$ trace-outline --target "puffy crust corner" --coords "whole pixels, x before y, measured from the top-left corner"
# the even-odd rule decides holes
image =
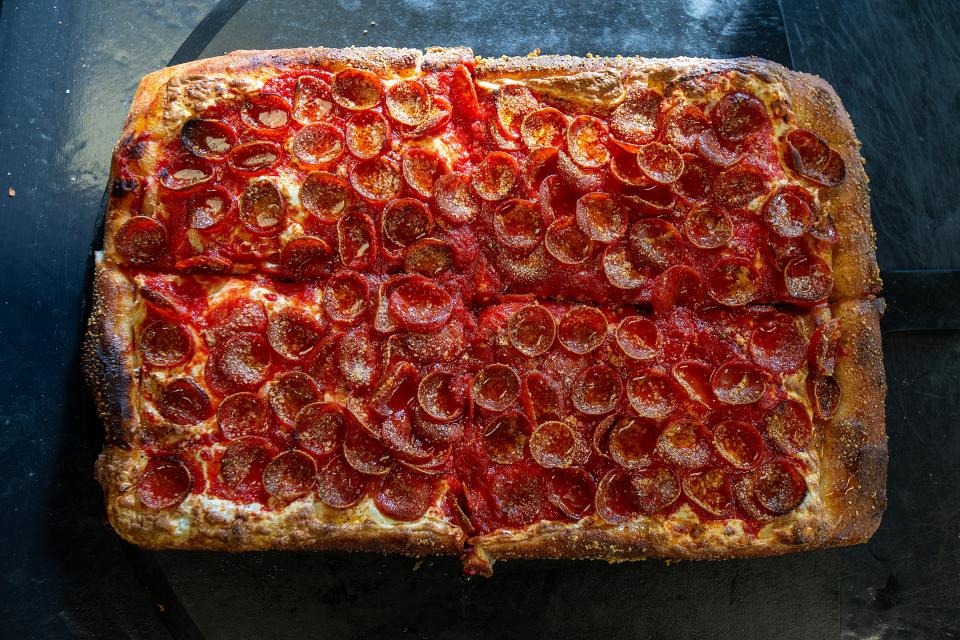
[[[820,189],[820,206],[834,222],[839,233],[839,240],[833,250],[833,266],[835,281],[832,299],[857,298],[876,293],[881,289],[881,280],[876,255],[876,239],[871,220],[868,181],[860,151],[860,143],[856,136],[851,119],[835,90],[823,79],[814,75],[782,70],[783,81],[789,90],[797,125],[815,132],[843,157],[846,168],[846,178],[839,186]]]
[[[134,398],[136,387],[133,376],[132,347],[133,339],[131,330],[126,320],[129,316],[134,299],[134,288],[131,282],[119,272],[98,259],[94,280],[93,305],[83,346],[82,359],[85,378],[105,426],[108,443],[130,445],[131,435],[137,428],[139,419],[136,410]]]
[[[840,302],[833,305],[833,315],[841,320],[841,354],[834,374],[841,390],[841,399],[835,416],[824,425],[824,439],[822,455],[822,489],[825,501],[833,519],[832,542],[838,546],[865,542],[876,530],[886,506],[885,484],[888,457],[887,438],[885,431],[885,397],[887,389],[883,366],[880,323],[883,300],[865,299]]]

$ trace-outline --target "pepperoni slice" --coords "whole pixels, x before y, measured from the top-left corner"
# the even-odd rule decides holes
[[[671,214],[674,209],[676,202],[675,195],[671,189],[662,185],[653,184],[648,186],[627,188],[621,192],[621,198],[630,205],[633,210],[640,214],[654,216]]]
[[[539,372],[531,372],[525,377],[522,387],[525,407],[537,422],[542,421],[547,418],[557,419],[563,414],[562,405],[562,391],[559,385],[546,374]]]
[[[175,270],[190,274],[216,274],[220,275],[230,273],[233,263],[229,260],[225,258],[202,255],[197,255],[175,262]]]
[[[215,227],[228,218],[234,207],[234,198],[225,188],[218,186],[210,186],[192,195],[185,201],[184,206],[189,225],[192,229],[206,230]]]
[[[726,245],[731,239],[733,235],[733,224],[727,212],[721,207],[713,205],[704,205],[693,210],[688,214],[684,224],[684,229],[687,239],[695,246],[702,249],[715,249]]]
[[[350,183],[359,195],[369,201],[376,203],[382,203],[397,197],[402,190],[403,182],[401,170],[397,163],[387,157],[381,156],[375,159],[357,164],[350,172]]]
[[[484,200],[495,201],[505,198],[513,188],[519,171],[517,163],[513,157],[501,152],[491,152],[483,160],[474,170],[472,178],[472,184],[476,193]]]
[[[684,160],[678,151],[672,147],[658,142],[652,142],[641,147],[637,154],[637,164],[641,171],[650,179],[660,184],[670,184],[676,182],[684,172]]]
[[[284,501],[293,500],[305,495],[313,489],[317,480],[317,470],[315,461],[307,454],[301,451],[291,450],[280,454],[268,464],[263,473],[263,484],[268,494],[273,497]]]
[[[575,162],[565,150],[559,150],[557,156],[557,171],[560,176],[570,188],[579,193],[587,193],[600,190],[604,185],[604,175],[600,171],[583,168]]]
[[[701,133],[709,129],[710,122],[700,109],[692,105],[677,104],[667,113],[663,126],[662,137],[664,141],[682,152],[692,151]]]
[[[508,336],[512,345],[523,354],[529,357],[534,357],[546,353],[552,345],[556,336],[556,323],[552,315],[546,308],[537,304],[531,304],[520,308],[510,317],[508,324]]]
[[[261,172],[272,167],[280,160],[282,153],[281,146],[273,142],[261,141],[251,141],[235,146],[230,152],[227,159],[228,164],[236,171],[245,174],[253,174]]]
[[[165,253],[167,233],[162,223],[152,218],[144,216],[134,216],[125,222],[117,233],[115,241],[116,250],[124,259],[127,263],[138,265],[148,264],[155,261]]]
[[[170,509],[180,504],[189,494],[192,487],[192,478],[186,466],[178,461],[165,458],[144,473],[137,486],[137,495],[141,503],[149,509],[156,511]]]
[[[373,108],[379,104],[383,90],[381,81],[375,74],[369,71],[352,68],[348,68],[339,72],[334,76],[331,88],[332,98],[337,104],[348,110],[357,111]]]
[[[495,102],[497,119],[505,134],[515,138],[519,137],[519,130],[525,116],[537,109],[539,105],[531,91],[522,85],[510,84],[502,87],[497,93]]]
[[[371,259],[376,253],[376,232],[372,219],[366,214],[355,212],[343,216],[337,222],[338,253],[344,266],[359,269],[367,268]]]
[[[346,182],[330,173],[322,172],[315,172],[308,175],[300,188],[299,197],[301,203],[306,210],[321,221],[328,222],[334,222],[341,218],[346,211],[350,200],[350,191],[349,186]]]
[[[556,219],[547,227],[544,240],[544,245],[548,253],[560,263],[570,265],[579,264],[588,259],[593,252],[593,243],[589,235],[580,229],[573,217],[565,217]]]
[[[267,416],[267,407],[263,400],[257,395],[249,392],[239,392],[224,398],[217,409],[216,416],[220,430],[224,437],[229,440],[237,439],[247,436],[255,436],[264,435],[268,427]]]
[[[823,260],[815,256],[805,256],[789,261],[784,270],[784,281],[788,292],[793,298],[806,301],[815,301],[826,297],[833,288],[834,279],[831,267]]]
[[[728,207],[744,207],[767,192],[769,187],[766,178],[757,168],[750,166],[738,166],[720,173],[715,182],[713,197],[717,203]]]
[[[673,365],[671,372],[673,377],[686,392],[690,399],[703,404],[708,404],[712,397],[710,382],[712,370],[709,366],[702,362],[694,360],[684,360]]]
[[[716,516],[721,517],[727,514],[733,506],[731,489],[725,473],[721,469],[714,468],[689,474],[683,479],[682,486],[684,494],[695,504],[710,514]]]
[[[808,490],[806,482],[802,474],[792,463],[785,460],[776,460],[764,464],[758,471],[754,479],[754,496],[760,505],[772,514],[781,515],[788,513],[800,506],[807,496]]]
[[[588,415],[602,415],[614,410],[618,404],[623,391],[623,384],[618,374],[612,369],[605,365],[596,365],[583,370],[575,380],[571,394],[573,405],[581,412]]]
[[[718,137],[712,129],[702,132],[697,138],[695,144],[696,151],[708,162],[715,167],[724,168],[730,167],[741,161],[745,157],[745,153],[738,148],[728,148]]]
[[[265,332],[267,325],[267,316],[262,303],[256,300],[241,298],[237,298],[223,303],[213,308],[208,315],[209,324],[223,330],[227,333],[249,332],[260,333]]]
[[[612,176],[624,185],[643,187],[650,186],[651,182],[647,177],[640,169],[636,154],[624,152],[616,152],[612,154],[610,162],[610,171]]]
[[[191,378],[180,378],[167,383],[163,389],[157,405],[158,410],[163,417],[176,424],[183,425],[194,425],[212,416],[212,410],[209,397],[205,391]]]
[[[716,397],[722,402],[735,405],[743,405],[755,403],[762,397],[765,387],[763,376],[756,366],[748,362],[733,360],[726,363],[717,368],[711,377],[711,387]]]
[[[585,195],[577,200],[576,209],[576,219],[580,229],[596,242],[609,243],[622,237],[626,231],[626,218],[620,207],[609,194],[597,192]]]
[[[269,403],[274,415],[284,424],[292,425],[300,411],[304,407],[319,400],[321,395],[314,380],[307,374],[297,371],[292,371],[281,374],[270,386],[268,396]]]
[[[333,103],[331,97],[330,86],[323,80],[314,76],[304,75],[297,79],[294,94],[294,107],[292,115],[294,119],[303,124],[309,124],[317,122],[329,115],[333,108]]]
[[[759,294],[758,278],[749,259],[733,256],[728,256],[717,261],[707,278],[708,294],[719,303],[727,306],[736,307],[744,306],[757,298]]]
[[[411,414],[420,412],[415,408],[410,412],[399,412],[383,421],[380,426],[380,436],[387,449],[402,463],[422,473],[433,475],[439,473],[449,457],[449,447],[435,447],[420,438],[417,432],[413,430]],[[421,419],[421,423],[426,421]]]
[[[516,527],[524,526],[540,519],[543,507],[546,502],[546,489],[542,475],[522,472],[508,475],[502,474],[494,476],[492,483],[493,501],[501,516],[509,524]]]
[[[605,277],[610,284],[619,289],[635,289],[644,285],[649,280],[639,269],[634,262],[626,243],[622,242],[617,242],[608,245],[603,254],[602,261]]]
[[[343,336],[339,341],[336,360],[341,374],[348,384],[359,387],[365,387],[371,385],[375,380],[378,372],[377,364],[381,356],[365,330],[361,328],[352,331]]]
[[[674,307],[696,307],[703,299],[703,284],[699,273],[691,267],[683,265],[673,265],[655,278],[651,300],[655,312],[661,314],[668,314]]]
[[[228,338],[208,363],[208,381],[211,368],[215,382],[222,377],[228,389],[238,388],[254,388],[266,380],[271,364],[270,347],[261,335],[253,333],[239,333]]]
[[[242,103],[241,112],[241,118],[246,125],[254,129],[267,131],[279,129],[287,125],[289,119],[290,105],[279,95],[265,93],[247,96]]]
[[[176,366],[185,362],[192,351],[193,341],[189,332],[182,325],[165,320],[156,320],[151,323],[141,332],[139,340],[139,351],[144,361],[153,366],[166,368]]]
[[[453,306],[453,301],[449,294],[433,281],[419,276],[411,276],[389,294],[389,313],[408,330],[422,332],[436,332],[449,320]]]
[[[452,75],[449,93],[450,100],[464,118],[471,119],[477,118],[480,114],[480,107],[472,77],[469,70],[464,65],[457,65]]]
[[[315,279],[326,276],[329,272],[332,258],[332,250],[324,240],[311,236],[305,236],[289,241],[282,249],[280,255],[280,262],[283,268],[296,279],[301,280]]]
[[[520,379],[516,371],[510,365],[496,363],[485,366],[475,377],[472,389],[472,396],[475,403],[480,407],[489,411],[496,412],[504,411],[514,403],[520,394]]]
[[[638,360],[648,360],[653,358],[659,349],[660,337],[657,327],[651,320],[637,316],[629,316],[621,320],[615,332],[615,337],[620,348],[627,357]]]
[[[751,469],[761,462],[764,450],[763,438],[755,426],[742,422],[729,420],[720,423],[713,430],[713,443],[716,450],[726,461],[734,467],[741,470]]]
[[[239,198],[239,210],[240,218],[246,228],[259,235],[274,235],[278,233],[285,227],[286,217],[286,205],[284,197],[274,183],[266,181],[258,181],[247,185]]]
[[[159,172],[159,178],[162,185],[168,189],[176,191],[183,191],[191,189],[211,180],[213,176],[213,168],[207,161],[191,155],[186,155],[168,160],[161,168]]]
[[[711,452],[709,433],[701,423],[688,419],[680,419],[670,422],[659,436],[656,445],[656,452],[663,459],[678,467],[693,468],[701,467],[709,461]]]
[[[675,473],[665,466],[656,466],[634,474],[631,478],[631,483],[636,493],[633,499],[641,514],[651,515],[660,511],[671,505],[679,498],[681,491],[680,483]]]
[[[610,456],[615,462],[626,469],[634,470],[649,467],[653,461],[653,456],[659,435],[659,429],[654,421],[641,418],[622,418],[615,422],[609,432],[608,448]]]
[[[610,160],[610,153],[607,146],[608,136],[607,128],[604,122],[598,118],[586,115],[582,115],[575,118],[570,124],[567,130],[567,148],[571,158],[576,164],[588,169],[597,169],[605,165]]]
[[[597,514],[605,521],[613,525],[621,524],[641,514],[637,498],[637,493],[631,481],[631,476],[622,470],[616,469],[608,472],[601,480],[597,488],[595,499],[595,506]]]
[[[673,186],[674,190],[685,199],[693,201],[701,201],[705,199],[712,193],[716,176],[716,170],[709,164],[698,156],[691,154],[682,155],[683,163],[683,172]]]
[[[396,121],[407,126],[416,126],[424,122],[429,117],[431,101],[424,86],[419,80],[405,80],[395,84],[388,89],[386,95],[386,106],[388,114]]]
[[[465,426],[465,420],[457,420],[449,422],[438,422],[425,418],[422,411],[416,410],[412,412],[411,429],[413,436],[427,442],[434,444],[446,444],[454,442],[463,437]]]
[[[345,460],[355,470],[366,475],[382,476],[390,472],[394,467],[393,461],[389,453],[380,442],[364,428],[355,428],[348,430],[343,443],[343,451]]]
[[[467,223],[472,221],[479,214],[480,206],[470,187],[470,178],[464,174],[456,173],[450,173],[437,178],[434,185],[435,203],[440,214],[449,221],[455,224]]]
[[[325,457],[334,453],[340,448],[348,425],[354,424],[355,420],[342,405],[332,402],[315,402],[306,405],[298,412],[294,424],[294,429],[297,445],[309,452],[321,457]]]
[[[820,419],[826,420],[830,420],[837,412],[842,394],[841,388],[835,378],[831,376],[819,376],[812,381],[812,393],[814,401],[814,408],[817,415]]]
[[[524,449],[527,442],[527,432],[530,428],[529,421],[521,414],[514,412],[508,412],[499,416],[490,423],[484,432],[484,446],[491,460],[496,463],[505,465],[516,463],[523,459]]]
[[[806,359],[807,349],[807,341],[801,334],[795,319],[790,315],[779,313],[764,321],[751,335],[749,349],[751,359],[766,370],[771,372],[780,373],[796,371]]]
[[[326,123],[303,126],[292,138],[291,149],[295,158],[308,165],[325,165],[337,159],[343,154],[344,142],[344,136],[338,128]],[[350,129],[348,124],[348,134]]]
[[[458,418],[463,414],[466,391],[461,382],[451,374],[443,371],[434,371],[423,378],[418,386],[417,397],[419,406],[430,418],[439,422],[449,422]]]
[[[381,229],[384,239],[399,247],[406,247],[425,237],[432,231],[434,223],[433,218],[426,206],[421,202],[413,198],[401,198],[391,202],[384,208],[381,218]]]
[[[606,318],[602,312],[592,307],[581,305],[572,308],[566,312],[560,321],[557,334],[561,345],[569,351],[576,354],[585,354],[593,351],[600,347],[605,341],[609,330]]]
[[[680,234],[674,225],[659,218],[646,218],[638,221],[631,227],[629,235],[629,246],[633,259],[639,264],[646,265],[662,270],[680,261],[682,256],[683,244]]]
[[[634,146],[639,146],[649,142],[656,136],[657,122],[662,96],[655,92],[641,87],[635,87],[628,91],[625,99],[612,113],[610,119],[610,130],[614,139],[618,142]]]
[[[324,290],[324,308],[327,315],[336,322],[351,323],[360,317],[368,306],[369,292],[366,279],[358,273],[353,271],[340,271],[329,279]]]
[[[446,241],[433,238],[427,238],[417,242],[407,249],[405,256],[404,270],[413,273],[417,273],[429,278],[435,278],[448,271],[454,267],[454,254],[453,247]]]
[[[532,112],[526,115],[521,123],[520,132],[523,143],[531,150],[543,147],[560,148],[563,144],[567,126],[567,118],[563,113],[553,108],[544,108]]]
[[[766,108],[762,102],[754,96],[745,92],[735,91],[727,94],[717,102],[710,114],[714,129],[721,139],[732,142],[738,142],[766,129],[770,120]]]
[[[792,130],[785,138],[788,151],[788,160],[791,166],[800,176],[817,185],[831,187],[839,185],[845,179],[845,164],[841,156],[829,147],[825,141],[816,134],[811,131],[803,129]]]
[[[529,253],[541,242],[546,228],[546,223],[538,205],[528,200],[512,199],[506,202],[495,211],[493,219],[494,232],[497,239],[502,245],[522,253]]]
[[[839,355],[839,347],[841,336],[841,323],[837,317],[819,326],[814,332],[811,342],[810,354],[813,368],[820,375],[833,376]]]
[[[305,311],[289,306],[270,316],[267,332],[268,341],[275,352],[289,360],[297,360],[301,358],[312,350],[322,335],[323,331],[319,324],[309,315]]]
[[[383,477],[374,496],[374,501],[378,509],[382,514],[395,520],[404,521],[418,521],[436,501],[437,495],[437,488],[434,481],[430,477],[406,468],[401,468],[396,472]]]
[[[573,520],[578,520],[587,514],[594,505],[594,500],[596,489],[596,483],[587,471],[579,467],[571,467],[564,469],[555,469],[551,475],[548,487],[548,501],[556,507],[565,515]]]
[[[373,410],[382,416],[387,417],[406,410],[412,401],[416,398],[420,379],[417,369],[410,362],[400,361],[391,366],[386,376],[382,381],[370,401]]]
[[[812,437],[813,429],[812,421],[805,406],[794,399],[787,399],[770,412],[765,419],[765,428],[768,437],[777,449],[789,455],[795,454],[805,449]]]
[[[516,151],[521,148],[521,144],[516,140],[504,134],[498,122],[492,117],[487,124],[487,130],[492,146],[507,151]]]
[[[674,382],[665,374],[657,370],[649,370],[630,380],[627,386],[627,397],[634,411],[640,416],[660,420],[665,418],[678,406],[678,393]]]
[[[230,443],[224,451],[219,462],[219,470],[218,479],[236,496],[246,496],[257,495],[263,478],[263,471],[271,459],[271,453],[266,440],[255,437],[246,437]]]
[[[538,465],[545,468],[565,468],[573,464],[575,451],[577,447],[577,436],[568,424],[560,421],[547,421],[535,428],[529,439],[529,447],[531,456]]]
[[[413,139],[421,137],[442,127],[448,122],[452,114],[453,108],[452,104],[445,98],[434,94],[430,99],[430,111],[427,119],[414,128],[401,130],[401,134],[404,138]]]
[[[793,238],[800,237],[810,229],[813,219],[813,199],[807,191],[798,187],[790,186],[782,186],[769,197],[763,207],[763,216],[770,228],[778,235],[785,238]]]
[[[435,183],[446,171],[446,167],[443,161],[436,152],[420,147],[412,147],[404,151],[401,160],[402,172],[407,185],[417,193],[426,198],[432,198],[434,194]]]
[[[364,111],[356,114],[349,119],[346,126],[346,144],[351,154],[360,159],[364,160],[373,158],[382,152],[389,137],[390,129],[389,124],[385,117],[376,111]]]
[[[360,502],[364,496],[370,483],[369,476],[360,473],[350,466],[343,457],[335,456],[322,467],[317,478],[317,493],[320,500],[328,506],[339,509],[345,509],[353,506]]]
[[[237,135],[233,128],[219,120],[199,119],[195,118],[187,121],[181,129],[180,139],[184,147],[191,153],[199,157],[209,159],[222,159],[237,142]]]

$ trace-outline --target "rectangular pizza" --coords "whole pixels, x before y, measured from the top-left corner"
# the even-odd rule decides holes
[[[495,560],[508,558],[689,559],[758,556],[862,542],[873,535],[885,506],[886,447],[878,275],[865,174],[851,123],[834,91],[820,79],[759,59],[711,60],[538,56],[484,59],[465,49],[352,48],[243,51],[156,71],[142,80],[114,154],[103,252],[99,252],[84,366],[108,435],[97,469],[110,522],[124,539],[149,549],[338,549],[461,556],[467,573],[489,574]]]

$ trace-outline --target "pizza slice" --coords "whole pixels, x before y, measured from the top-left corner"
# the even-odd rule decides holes
[[[218,549],[323,548],[462,554],[468,572],[487,574],[497,557],[706,558],[760,555],[863,541],[875,530],[885,503],[884,383],[878,321],[882,309],[864,172],[849,119],[825,82],[761,60],[532,57],[476,60],[468,49],[307,49],[233,54],[158,71],[143,80],[114,155],[104,249],[99,258],[85,368],[109,434],[98,468],[112,525],[126,538],[145,547]]]

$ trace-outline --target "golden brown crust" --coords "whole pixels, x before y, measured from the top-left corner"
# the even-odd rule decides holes
[[[133,376],[134,364],[131,360],[133,337],[123,318],[129,317],[134,295],[134,285],[119,272],[104,265],[99,254],[94,279],[93,307],[88,323],[88,330],[83,347],[83,367],[87,385],[93,395],[107,432],[107,443],[130,446],[139,421],[134,400],[136,386]]]
[[[886,505],[885,483],[888,452],[885,428],[885,405],[886,388],[879,323],[883,300],[865,299],[841,302],[833,305],[833,315],[841,320],[841,356],[838,361],[835,376],[841,390],[841,397],[836,415],[825,425],[822,455],[822,492],[834,519],[833,542],[838,545],[851,544],[867,540],[877,528]]]

